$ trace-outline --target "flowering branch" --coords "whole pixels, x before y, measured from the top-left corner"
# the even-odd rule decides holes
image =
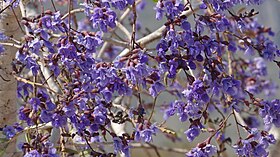
[[[189,142],[196,140],[200,144],[189,150],[175,150],[188,156],[231,156],[227,150],[228,143],[238,156],[268,156],[267,147],[277,141],[270,132],[272,127],[279,127],[280,100],[267,98],[278,88],[268,77],[266,62],[270,61],[279,65],[280,49],[269,39],[273,34],[270,28],[260,25],[254,17],[259,13],[254,10],[239,10],[236,15],[233,7],[237,5],[251,5],[260,4],[261,0],[251,1],[217,1],[203,0],[196,6],[190,1],[159,0],[155,2],[149,2],[154,8],[156,20],[163,20],[164,25],[153,31],[140,24],[142,12],[146,4],[145,0],[87,1],[80,4],[73,0],[51,1],[54,11],[46,10],[45,1],[40,0],[37,6],[42,12],[28,18],[24,13],[21,21],[15,19],[14,24],[25,26],[25,34],[22,40],[0,33],[0,56],[5,64],[1,64],[0,89],[13,81],[14,88],[17,80],[17,89],[13,88],[19,99],[23,102],[17,112],[14,107],[13,112],[18,114],[20,123],[1,126],[2,133],[12,142],[23,130],[27,138],[20,147],[25,156],[56,156],[58,153],[63,156],[86,153],[91,156],[114,156],[118,154],[127,157],[131,156],[130,150],[134,148],[153,149],[157,156],[161,156],[161,151],[173,151],[173,148],[157,146],[153,141],[154,135],[161,134],[167,139],[176,142],[185,137]],[[186,124],[183,138],[170,128],[169,118],[178,116],[178,122]],[[9,7],[12,15],[16,14],[18,2],[14,1]],[[55,4],[58,4],[68,12],[62,16]],[[226,131],[235,126],[238,135],[231,135]],[[37,126],[29,132],[21,126]],[[3,59],[12,50],[14,55],[7,60]],[[11,99],[0,105],[7,109]],[[208,134],[208,138],[201,142],[201,134]],[[51,127],[46,130],[39,125],[46,124]],[[163,115],[163,119],[157,123],[158,115]],[[126,17],[130,25],[124,25]],[[21,7],[25,14],[26,4]],[[212,142],[215,137],[217,143]],[[260,127],[262,122],[265,128]],[[30,1],[30,5],[36,2]]]

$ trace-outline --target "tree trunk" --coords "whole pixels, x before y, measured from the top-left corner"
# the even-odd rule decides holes
[[[17,53],[17,48],[5,46],[5,51],[0,57],[0,76],[1,74],[0,81],[0,127],[2,128],[6,125],[13,125],[17,120],[17,82],[12,75],[12,68],[11,64],[15,57],[16,51]],[[14,13],[10,7],[0,14],[0,31],[4,33],[5,35],[13,38],[19,40],[23,35],[17,21],[17,18],[20,22],[21,18],[20,7],[14,8]],[[8,157],[14,156],[18,156],[16,152],[16,142],[12,142],[6,147],[2,142],[0,145],[0,149],[5,149],[3,156]],[[4,0],[0,0],[0,4],[1,10],[8,5]]]

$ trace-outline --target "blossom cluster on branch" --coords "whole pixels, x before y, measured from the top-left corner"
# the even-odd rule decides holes
[[[66,151],[67,143],[77,144],[76,137],[84,144],[81,148],[93,156],[115,156],[119,153],[129,157],[134,142],[153,143],[153,136],[164,134],[169,140],[176,141],[177,137],[165,122],[171,117],[178,116],[179,121],[187,126],[184,130],[185,138],[191,142],[202,134],[208,134],[208,138],[201,142],[194,148],[184,153],[189,157],[214,156],[223,154],[230,148],[225,145],[231,145],[238,156],[254,156],[258,157],[267,156],[269,146],[276,143],[274,136],[268,133],[273,126],[280,127],[280,99],[271,100],[278,87],[269,77],[267,66],[267,62],[274,62],[276,67],[280,65],[279,57],[280,51],[270,38],[274,34],[270,28],[262,25],[255,18],[258,13],[254,10],[240,10],[236,14],[233,8],[238,5],[260,5],[263,0],[201,0],[197,6],[188,0],[158,0],[154,2],[154,12],[155,20],[161,20],[165,22],[162,28],[141,38],[141,34],[139,30],[143,27],[138,18],[146,4],[146,0],[100,0],[70,1],[56,0],[55,2],[69,9],[64,15],[54,6],[54,10],[46,10],[40,9],[41,13],[34,17],[23,17],[20,24],[27,29],[23,40],[19,43],[16,58],[12,64],[15,77],[18,81],[18,97],[23,103],[18,111],[19,123],[2,129],[7,138],[12,140],[27,130],[28,140],[21,143],[19,147],[27,157],[32,156],[57,156],[61,154],[76,154],[79,150]],[[51,143],[49,139],[52,135],[50,129],[39,129],[41,125],[50,125],[51,129],[58,128],[60,132],[60,146],[55,148],[56,143]],[[119,135],[112,128],[112,123],[130,125],[134,129]],[[177,99],[163,104],[158,104],[157,99],[161,93],[165,93]],[[1,34],[0,54],[5,52],[3,46],[10,46],[5,42],[12,42],[12,39]],[[158,112],[163,112],[162,122],[157,121],[152,117]],[[114,148],[111,153],[105,150],[104,145],[111,142]],[[230,135],[225,131],[229,127],[236,129],[237,135]],[[44,67],[50,70],[51,76],[46,78],[43,71]],[[123,20],[128,15],[129,26],[123,26]],[[76,13],[83,13],[83,18],[77,20]],[[156,45],[152,48],[146,46],[156,40]],[[51,78],[57,90],[53,89],[49,82]],[[115,32],[118,28],[124,34],[120,36]],[[11,7],[17,7],[16,1],[11,1]],[[233,123],[228,119],[234,119]],[[109,34],[110,38],[105,37]]]

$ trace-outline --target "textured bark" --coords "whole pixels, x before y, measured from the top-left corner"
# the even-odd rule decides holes
[[[3,55],[0,56],[0,76],[1,74],[0,83],[0,126],[1,128],[7,125],[13,125],[17,120],[17,82],[12,75],[12,68],[11,64],[14,59],[17,48],[11,47],[5,47],[5,51]],[[0,31],[4,33],[5,35],[13,38],[19,40],[23,35],[19,26],[16,18],[21,19],[21,13],[19,8],[14,8],[14,12],[10,8],[9,8],[0,14]],[[11,142],[7,147],[2,155],[6,157],[15,156],[19,156],[15,154],[16,152],[16,142]],[[3,1],[4,0],[0,0],[1,10],[8,4]],[[0,149],[3,149],[5,146],[2,142],[0,145]]]

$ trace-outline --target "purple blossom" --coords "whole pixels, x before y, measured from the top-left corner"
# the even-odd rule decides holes
[[[151,142],[152,140],[153,131],[150,129],[146,129],[142,131],[141,132],[141,138],[146,142]]]
[[[65,115],[60,115],[56,113],[54,115],[53,113],[52,120],[52,124],[53,126],[58,128],[59,127],[65,126],[67,123],[67,119]]]
[[[208,144],[203,147],[202,148],[198,147],[193,148],[192,150],[187,153],[186,154],[187,157],[201,157],[203,156],[208,157],[212,156],[217,153],[217,149],[216,146]]]
[[[116,13],[109,8],[105,7],[101,8],[97,7],[92,11],[95,12],[91,15],[89,15],[92,22],[94,28],[97,28],[98,25],[99,27],[103,32],[108,32],[107,27],[114,28],[116,27]],[[88,12],[87,14],[89,14]]]
[[[31,98],[29,101],[29,102],[31,105],[34,111],[37,112],[41,102],[40,101],[38,98]]]
[[[140,125],[137,125],[136,128],[134,136],[136,138],[133,138],[137,141],[140,141],[149,142],[147,143],[152,142],[152,136],[155,135],[158,130],[157,126],[155,125],[157,124],[154,124],[150,126],[146,126],[146,129],[139,130]]]
[[[200,129],[196,126],[191,126],[188,130],[184,132],[187,137],[187,138],[190,142],[194,140],[200,133]]]
[[[158,93],[165,89],[164,85],[159,82],[156,82],[153,84],[152,85],[149,89],[150,94],[154,97],[155,97],[159,94]]]
[[[36,150],[32,150],[28,152],[23,156],[26,157],[41,157],[42,155]]]
[[[3,45],[0,44],[0,55],[5,54],[2,52],[5,52],[5,47],[4,49]]]
[[[241,85],[241,82],[231,77],[226,77],[228,78],[223,78],[221,82],[222,86],[224,92],[232,96],[236,96],[237,95]]]
[[[46,29],[53,29],[52,21],[51,16],[47,15],[46,15],[41,18],[42,24]]]
[[[114,147],[115,153],[121,152],[125,154],[125,157],[130,157],[129,146],[123,144],[122,140],[118,137],[114,137],[113,139],[114,145],[113,143]]]
[[[242,156],[255,156],[259,157],[268,156],[268,153],[266,149],[267,149],[270,144],[275,144],[275,140],[273,136],[273,135],[265,133],[262,133],[262,134],[256,129],[252,129],[251,135],[253,135],[252,138],[250,138],[245,140],[241,140],[241,142],[237,145],[234,146],[235,150],[237,155]]]
[[[186,97],[188,101],[195,101],[193,100],[207,102],[209,101],[209,97],[204,86],[202,81],[198,80],[196,80],[193,84],[193,85],[188,87],[188,89],[183,91],[184,96]]]
[[[245,123],[249,126],[247,127],[254,128],[258,128],[260,126],[260,122],[259,121],[256,117],[252,116],[248,116],[250,117],[244,118]]]
[[[15,128],[11,126],[7,126],[3,128],[3,134],[9,139],[15,136],[16,132]]]
[[[51,121],[52,121],[52,113],[45,110],[42,110],[40,116],[40,120],[41,118],[42,122],[47,123]]]
[[[270,129],[273,123],[276,127],[280,127],[280,116],[279,112],[280,108],[280,100],[276,99],[275,99],[271,101],[264,101],[261,103],[263,106],[263,107],[259,112],[260,116],[263,118],[265,126]]]

